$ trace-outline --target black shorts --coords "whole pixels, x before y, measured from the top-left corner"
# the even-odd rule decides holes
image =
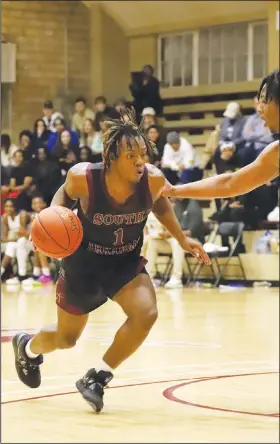
[[[147,274],[145,267],[147,262],[137,251],[118,256],[100,256],[89,252],[80,247],[75,253],[62,261],[62,265],[56,289],[56,304],[65,311],[71,314],[78,315],[87,314],[107,302],[108,298],[112,299],[119,291],[124,286],[135,278],[138,274],[143,273]]]

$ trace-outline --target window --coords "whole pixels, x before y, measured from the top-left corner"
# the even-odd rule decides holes
[[[268,31],[266,22],[246,23],[240,23],[204,28],[200,30],[173,35],[159,37],[158,43],[159,47],[159,77],[164,87],[204,84],[213,84],[251,80],[255,78],[260,78],[265,75],[267,68],[267,35]]]
[[[160,78],[164,86],[176,86],[193,85],[193,32],[179,35],[176,35],[161,39],[159,48],[160,54]]]

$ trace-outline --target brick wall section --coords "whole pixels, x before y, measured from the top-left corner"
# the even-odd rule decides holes
[[[89,38],[90,18],[87,7],[78,1],[73,2],[67,1],[2,1],[2,34],[9,41],[17,46],[17,81],[12,87],[12,133],[15,142],[20,129],[32,128],[34,120],[41,115],[42,104],[44,100],[51,99],[65,111],[69,110],[70,101],[77,95],[88,95],[90,76],[90,42]]]

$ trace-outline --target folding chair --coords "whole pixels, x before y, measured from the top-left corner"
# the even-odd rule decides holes
[[[193,263],[188,261],[194,257],[190,254],[186,252],[185,258],[186,258],[186,262],[190,271],[189,276],[190,276],[188,280],[187,281],[187,285],[189,285],[193,282],[196,282],[200,274],[202,269],[205,265],[206,264],[201,264],[196,262],[196,261]],[[214,242],[215,239],[217,235],[218,225],[215,223],[211,222],[211,223],[204,224],[204,242],[207,235],[208,237],[207,241],[210,242]],[[213,279],[216,279],[216,273],[212,263],[209,267],[211,271]]]
[[[161,276],[161,285],[164,285],[170,276],[171,274],[173,264],[172,255],[171,253],[160,253],[159,252],[158,257],[166,257],[168,258],[164,271]],[[192,273],[191,268],[187,259],[185,255],[185,263],[188,270],[188,277],[186,282],[188,286],[189,281],[192,279]],[[158,266],[158,261],[157,264]]]
[[[236,239],[232,244],[230,249],[226,251],[220,251],[212,252],[208,253],[212,263],[211,268],[212,275],[215,280],[214,287],[217,287],[224,276],[224,272],[228,266],[238,266],[241,271],[243,279],[246,280],[246,277],[242,262],[239,255],[236,255],[236,250],[243,233],[245,225],[241,222],[223,222],[215,228],[208,240],[214,243],[218,235],[223,236],[233,237]],[[204,264],[198,264],[193,267],[192,276],[193,274],[193,281],[196,281],[200,274]],[[238,259],[238,264],[229,264],[233,256]],[[227,258],[226,262],[221,266],[219,262],[219,258]],[[216,268],[217,272],[216,274],[214,267],[214,263]],[[237,275],[232,277],[238,277]]]
[[[215,259],[218,271],[218,275],[216,280],[214,286],[217,287],[224,276],[225,269],[229,266],[238,266],[241,271],[243,279],[246,280],[246,277],[243,265],[241,260],[239,254],[236,255],[236,250],[239,243],[242,237],[245,226],[244,222],[224,222],[219,225],[217,232],[217,235],[233,237],[235,239],[231,246],[230,250],[223,252],[214,252],[210,254],[211,258]],[[218,258],[228,258],[222,266],[219,266]],[[238,264],[229,264],[233,256],[238,259]],[[240,277],[236,275],[232,277]]]

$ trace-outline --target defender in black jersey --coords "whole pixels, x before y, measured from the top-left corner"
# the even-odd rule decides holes
[[[162,191],[165,185],[165,178],[159,170],[151,165],[145,165],[146,156],[152,154],[152,144],[145,137],[134,123],[124,121],[108,122],[109,128],[105,136],[104,144],[103,163],[96,165],[85,163],[78,164],[70,169],[67,175],[65,184],[58,190],[53,199],[52,205],[61,205],[70,208],[76,207],[84,230],[83,242],[76,252],[63,260],[60,276],[57,285],[56,299],[58,307],[56,330],[44,329],[32,339],[25,332],[14,336],[13,342],[18,376],[29,387],[35,388],[40,385],[41,379],[39,366],[43,361],[43,354],[54,350],[73,347],[80,336],[88,320],[88,313],[105,303],[109,297],[119,304],[127,316],[127,320],[116,333],[113,343],[106,352],[99,366],[88,371],[84,377],[76,382],[76,386],[82,395],[96,412],[100,412],[103,407],[103,389],[113,377],[112,372],[142,344],[157,318],[156,295],[150,279],[145,269],[145,260],[141,255],[144,226],[149,212],[153,211],[157,218],[176,239],[185,250],[191,252],[200,261],[210,263],[209,258],[198,242],[185,237],[167,198],[161,197]]]

